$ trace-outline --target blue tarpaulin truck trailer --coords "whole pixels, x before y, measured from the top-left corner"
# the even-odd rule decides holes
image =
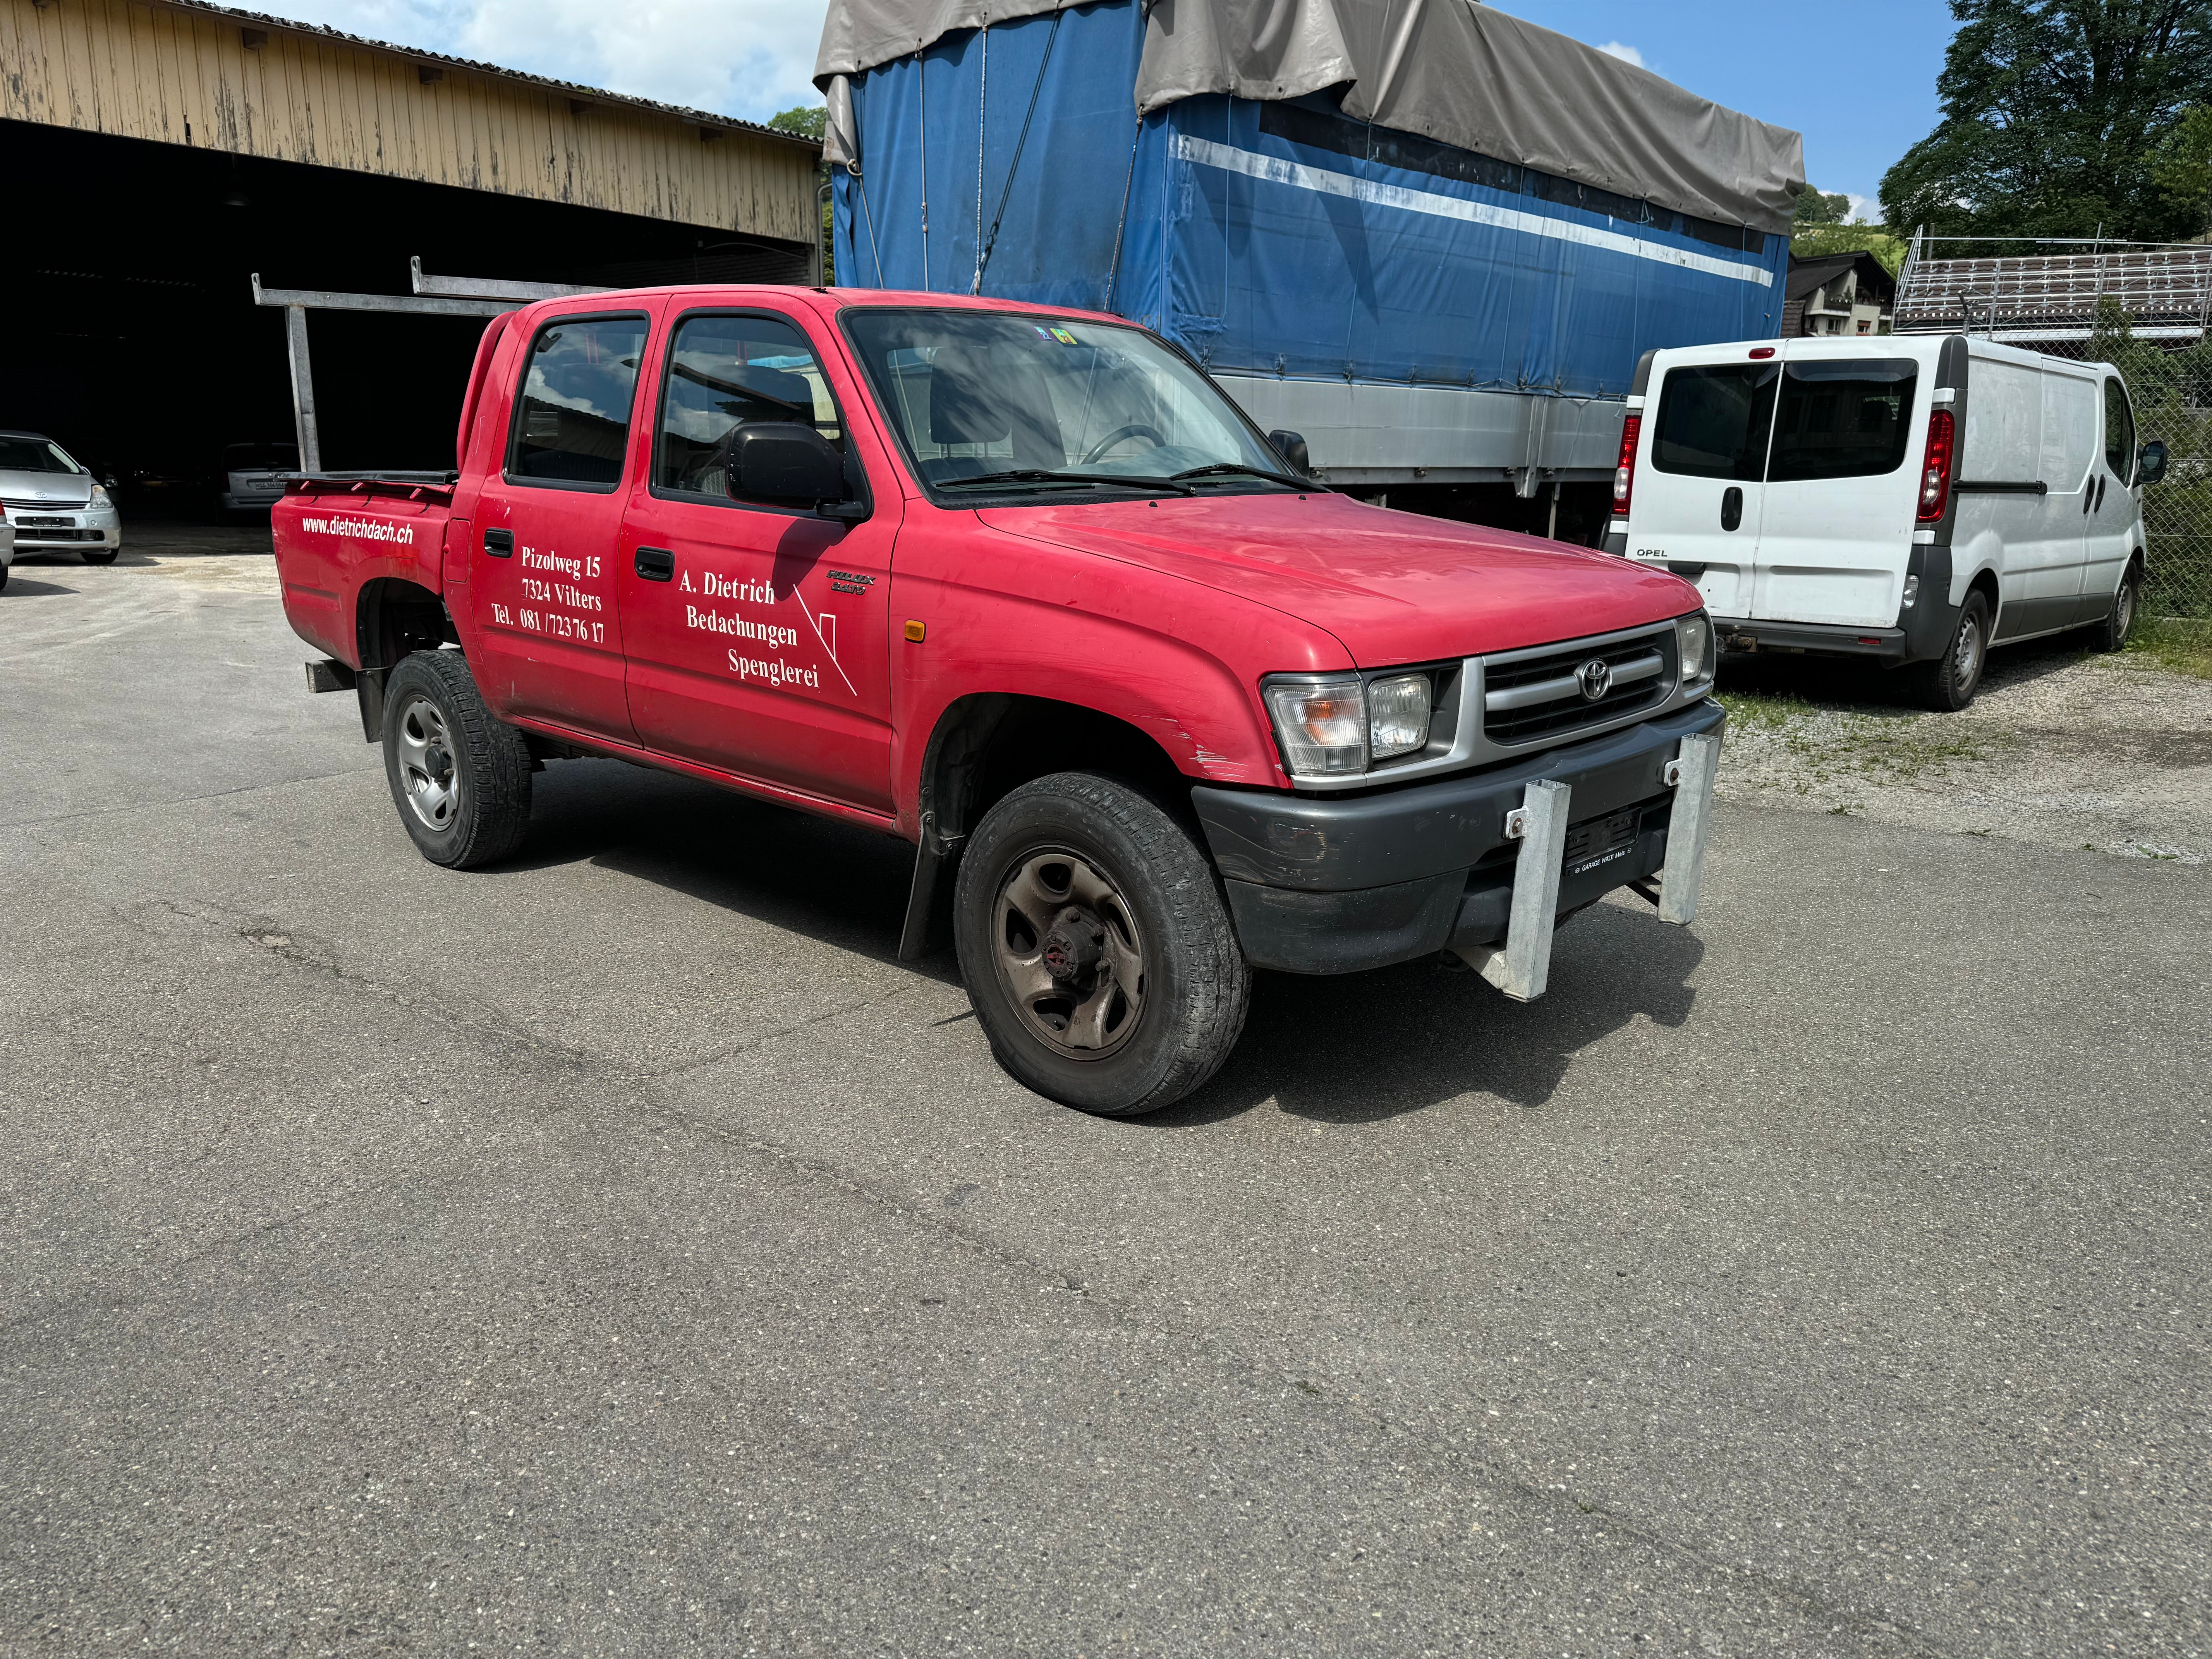
[[[926,289],[1109,310],[1146,323],[1190,350],[1263,427],[1304,433],[1314,465],[1328,481],[1413,506],[1411,486],[1488,486],[1483,494],[1558,499],[1550,484],[1576,486],[1587,504],[1569,515],[1596,531],[1637,358],[1650,348],[1772,336],[1778,332],[1792,200],[1803,182],[1799,136],[1718,106],[1640,69],[1468,0],[831,0],[816,77],[829,100],[836,281],[842,285]]]

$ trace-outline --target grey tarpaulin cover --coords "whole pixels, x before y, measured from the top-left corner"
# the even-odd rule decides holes
[[[1146,112],[1198,94],[1224,93],[1250,100],[1290,99],[1342,84],[1346,114],[1689,214],[1786,234],[1803,177],[1801,137],[1701,98],[1658,76],[1472,0],[1157,0],[1150,9],[1134,101]],[[830,0],[814,78],[831,100],[830,160],[853,160],[847,90],[837,81],[922,49],[946,33],[1065,9],[1064,0]]]

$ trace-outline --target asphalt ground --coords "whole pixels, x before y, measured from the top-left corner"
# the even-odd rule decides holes
[[[0,610],[0,1652],[1950,1655],[2203,1654],[2208,1637],[2207,1094],[2212,870],[1724,803],[1695,928],[1668,930],[1636,902],[1600,906],[1560,933],[1548,998],[1526,1007],[1426,964],[1334,981],[1262,975],[1243,1047],[1202,1095],[1143,1121],[1094,1121],[1028,1095],[994,1067],[948,962],[894,961],[908,859],[902,846],[614,763],[557,763],[539,777],[533,838],[510,866],[454,875],[413,854],[348,697],[309,697],[264,565],[138,543],[113,569],[27,560]]]

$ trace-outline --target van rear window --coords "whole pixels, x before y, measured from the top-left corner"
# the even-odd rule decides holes
[[[1768,478],[1776,482],[1875,476],[1894,471],[1905,460],[1917,371],[1912,360],[1826,359],[1790,362],[1783,376]]]
[[[1779,365],[1771,362],[1734,364],[1671,368],[1663,381],[1654,430],[1651,465],[1662,472],[1754,482],[1764,476]]]

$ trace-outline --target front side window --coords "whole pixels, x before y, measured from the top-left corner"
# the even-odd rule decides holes
[[[1767,477],[1775,482],[1875,476],[1893,472],[1905,460],[1918,369],[1913,361],[1890,359],[1820,359],[1790,362],[1783,375]]]
[[[2136,434],[2130,406],[2124,386],[2117,378],[2108,377],[2105,383],[2106,423],[2106,456],[2108,467],[2115,477],[2125,483],[2131,482],[2136,447]]]
[[[1677,368],[1668,372],[1662,385],[1651,448],[1652,464],[1656,470],[1674,474],[1752,482],[1764,477],[1779,376],[1779,365],[1768,362]]]
[[[15,471],[54,474],[76,474],[83,471],[58,446],[43,438],[0,435],[0,471]]]
[[[805,336],[790,322],[763,316],[706,316],[689,317],[678,325],[672,349],[663,398],[653,482],[660,490],[727,498],[730,449],[746,426],[762,423],[799,423],[811,426],[842,450],[844,440],[837,411],[817,356]]]
[[[1143,488],[1145,480],[1172,479],[1206,490],[1291,488],[1269,481],[1287,465],[1205,376],[1165,344],[1137,327],[981,311],[912,311],[855,307],[844,321],[873,392],[921,479],[937,491],[990,485],[1016,490]]]
[[[513,479],[568,483],[611,489],[622,477],[635,383],[648,330],[645,318],[556,319],[543,326],[532,343],[527,370],[515,410],[507,471]]]

